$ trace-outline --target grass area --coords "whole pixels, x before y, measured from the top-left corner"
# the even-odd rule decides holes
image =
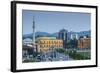
[[[82,53],[84,52],[77,53],[73,52],[74,53],[70,52],[69,53],[69,57],[70,55],[73,59],[78,60],[85,60],[90,59],[90,55],[89,57],[86,52]]]
[[[80,53],[76,53],[78,54],[82,56],[83,56],[84,59],[91,59],[91,53],[89,52],[78,52]]]
[[[68,55],[72,58],[76,60],[86,60],[91,58],[90,52],[78,52],[78,54],[75,50],[71,51],[73,50],[67,51],[63,49],[57,49],[56,51],[60,53],[62,53],[66,55]]]

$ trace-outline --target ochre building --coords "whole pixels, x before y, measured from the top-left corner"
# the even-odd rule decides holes
[[[37,50],[38,48],[38,52],[46,52],[51,50],[49,49],[56,49],[63,48],[63,40],[59,39],[57,39],[54,37],[41,37],[37,39],[36,42],[38,45]]]

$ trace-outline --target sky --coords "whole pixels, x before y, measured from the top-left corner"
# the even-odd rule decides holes
[[[91,21],[91,14],[89,13],[84,13],[80,12],[82,13],[76,12],[64,12],[48,11],[43,11],[27,10],[23,10],[22,13],[22,20],[23,30],[23,34],[27,34],[32,33],[32,31],[33,19],[35,22],[35,31],[38,32],[40,31],[43,32],[53,33],[58,32],[62,29],[67,29],[65,30],[77,32],[90,30],[91,26],[90,27]]]

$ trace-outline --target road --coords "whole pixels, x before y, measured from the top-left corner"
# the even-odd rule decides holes
[[[36,61],[42,61],[40,62],[45,61],[63,61],[74,60],[68,56],[70,55],[66,55],[56,52],[47,52],[49,53],[45,53],[38,55],[36,59],[38,60]]]

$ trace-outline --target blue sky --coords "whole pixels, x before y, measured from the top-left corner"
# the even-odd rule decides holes
[[[79,32],[80,31],[85,31],[90,30],[91,25],[90,27],[91,22],[90,24],[91,20],[90,22],[91,18],[91,14],[87,13],[70,12],[56,12],[52,11],[54,12],[48,11],[39,11],[27,10],[23,10],[22,13],[23,30],[23,34],[27,34],[32,33],[33,18],[34,16],[36,31],[38,31],[52,33],[58,32],[59,30],[63,29],[63,28],[68,30],[69,31]]]

